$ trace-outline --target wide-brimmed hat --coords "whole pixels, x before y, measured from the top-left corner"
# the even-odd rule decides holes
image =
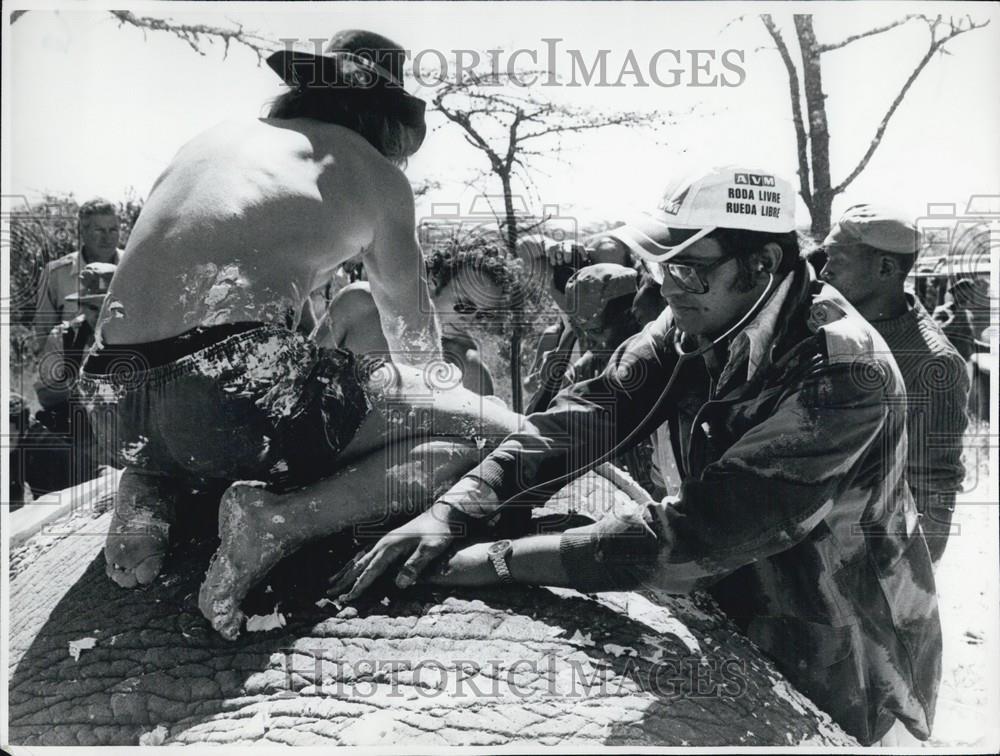
[[[606,234],[623,242],[642,259],[652,262],[665,262],[680,254],[684,249],[718,228],[736,229],[777,234],[787,233],[794,230],[795,193],[788,181],[770,170],[750,167],[727,166],[713,168],[700,175],[678,178],[667,187],[657,209],[636,215],[625,225],[609,230]]]
[[[110,263],[90,263],[83,268],[79,275],[78,291],[65,296],[66,301],[76,301],[80,303],[90,303],[99,304],[103,302],[106,297],[117,266]]]
[[[319,87],[342,89],[354,93],[366,92],[371,94],[371,104],[383,111],[394,116],[402,123],[413,128],[423,127],[426,102],[406,92],[403,85],[403,65],[406,53],[399,45],[383,36],[365,30],[346,30],[337,33],[330,40],[322,54],[298,51],[287,48],[271,54],[265,61],[289,86],[300,89]]]

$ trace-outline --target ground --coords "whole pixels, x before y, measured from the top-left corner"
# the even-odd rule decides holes
[[[306,732],[328,742],[363,744],[418,735],[428,742],[459,744],[465,736],[453,702],[443,707],[398,676],[406,691],[398,715],[368,701],[338,707],[321,695],[311,710],[284,699],[279,688],[286,657],[274,652],[285,647],[313,649],[294,668],[313,669],[316,648],[323,659],[366,658],[382,643],[382,652],[411,643],[433,643],[427,649],[451,661],[482,658],[484,650],[509,661],[519,646],[498,647],[492,630],[481,637],[464,630],[473,614],[491,627],[509,621],[547,653],[612,669],[637,652],[640,665],[658,653],[631,620],[656,629],[654,615],[634,618],[634,606],[605,611],[606,603],[565,594],[555,603],[536,592],[511,602],[492,592],[485,601],[427,594],[409,603],[374,604],[357,616],[322,619],[323,609],[314,607],[278,632],[248,633],[241,646],[228,645],[209,634],[191,599],[209,552],[204,544],[189,547],[186,568],[172,570],[160,588],[132,593],[116,588],[104,577],[100,554],[102,517],[77,511],[73,518],[34,537],[11,554],[12,598],[12,653],[26,662],[12,664],[12,722],[28,742],[133,742],[140,737],[181,742],[238,742],[255,732],[292,743]],[[998,580],[998,509],[986,472],[989,434],[972,432],[965,457],[969,474],[955,517],[956,529],[937,574],[944,643],[943,673],[933,737],[927,745],[995,752],[998,739]],[[616,706],[636,724],[607,731],[596,710],[560,707],[543,700],[482,711],[479,726],[490,743],[509,742],[513,718],[524,717],[524,733],[558,744],[578,721],[592,721],[596,728],[584,739],[591,743],[644,744],[672,739],[705,744],[703,726],[718,719],[719,711],[694,708],[696,727],[686,739],[672,709],[660,710],[647,691],[633,689],[620,668],[613,678],[626,694],[601,705]],[[685,646],[693,638],[711,647],[710,632],[697,626],[698,608],[680,604],[659,619],[670,626],[655,631]],[[116,639],[126,645],[111,675],[98,675],[96,692],[74,693],[74,686],[86,685],[85,666],[112,663]],[[177,643],[191,669],[205,671],[202,682],[172,678],[180,657],[163,652]],[[68,656],[67,643],[90,635],[97,638],[95,649],[82,649],[79,663]],[[45,589],[53,583],[82,592],[43,606]],[[585,490],[569,501],[570,508],[584,500],[598,510],[611,505]],[[794,732],[797,740],[838,738],[823,727]],[[751,729],[744,744],[775,744],[771,734]],[[275,601],[263,590],[255,598],[258,613],[266,613]],[[724,706],[722,716],[749,716],[744,708]],[[52,723],[57,711],[65,720],[64,740]],[[90,727],[79,721],[82,710],[101,721]],[[47,705],[38,709],[37,685],[45,686]],[[779,695],[772,717],[794,699]],[[298,695],[310,685],[308,673],[295,683]],[[678,618],[692,623],[693,636],[688,636]],[[89,696],[82,705],[73,705],[74,695]],[[358,715],[365,717],[363,727],[349,725]],[[141,701],[144,709],[133,711],[125,704]],[[758,686],[772,675],[754,676]],[[73,620],[59,623],[60,610]]]
[[[1000,741],[1000,724],[995,713],[1000,709],[1000,638],[998,634],[998,539],[1000,528],[994,481],[992,497],[986,456],[989,436],[984,429],[973,430],[966,445],[966,492],[960,496],[956,509],[957,532],[953,532],[938,571],[937,578],[943,636],[943,673],[933,737],[928,745],[961,747],[995,752]]]

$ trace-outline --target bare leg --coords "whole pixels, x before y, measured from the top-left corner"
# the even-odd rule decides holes
[[[508,409],[499,399],[477,395],[456,383],[457,373],[448,366],[432,364],[426,369],[403,366],[385,365],[369,381],[368,388],[374,407],[340,456],[343,461],[355,459],[379,448],[413,438],[428,440],[434,437],[455,437],[474,441],[480,446],[492,447],[509,434],[527,427],[524,417]]]
[[[111,579],[122,587],[131,588],[152,582],[161,571],[169,546],[169,528],[173,524],[175,505],[181,496],[190,492],[190,486],[174,478],[145,474],[134,468],[127,468],[122,474],[115,498],[115,507],[105,546],[106,572]]]
[[[308,542],[365,522],[374,530],[387,516],[421,511],[480,460],[482,452],[474,442],[439,440],[421,444],[395,444],[373,453],[324,480],[283,496],[271,493],[256,484],[236,483],[222,497],[219,518],[220,547],[213,558],[199,593],[199,608],[217,631],[230,641],[238,636],[244,616],[239,607],[247,592],[283,558]]]

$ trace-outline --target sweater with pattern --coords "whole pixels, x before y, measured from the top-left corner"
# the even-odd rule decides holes
[[[908,311],[899,317],[871,322],[889,347],[904,379],[907,397],[906,405],[908,446],[907,465],[907,478],[919,512],[927,512],[926,506],[935,504],[928,499],[936,496],[951,500],[962,485],[965,471],[961,458],[962,438],[968,422],[966,411],[969,383],[965,361],[948,339],[939,325],[912,295],[907,293]]]

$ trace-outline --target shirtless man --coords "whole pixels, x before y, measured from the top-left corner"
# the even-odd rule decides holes
[[[402,89],[403,49],[371,32],[347,31],[335,34],[323,56],[280,50],[267,61],[291,88],[273,102],[268,118],[222,123],[186,143],[156,182],[133,231],[99,319],[96,350],[85,364],[78,389],[100,435],[113,441],[124,467],[105,550],[108,575],[124,588],[151,582],[162,569],[175,504],[200,482],[264,481],[272,488],[292,488],[331,475],[343,461],[369,455],[369,480],[385,481],[385,462],[369,452],[433,434],[466,437],[509,430],[515,416],[460,389],[448,393],[430,384],[416,366],[440,359],[441,339],[415,234],[413,194],[399,166],[418,149],[425,135],[424,103]],[[394,368],[317,345],[294,330],[311,291],[329,279],[338,265],[361,253]],[[228,638],[239,632],[239,600],[275,553],[260,543],[233,544],[228,527],[251,510],[260,514],[264,490],[245,486],[224,495],[219,517],[223,544],[202,587],[202,610]],[[325,514],[345,527],[370,514],[374,494],[333,502],[307,487],[304,494],[334,511]],[[415,395],[428,399],[430,418],[413,411],[387,423],[387,410]],[[296,534],[278,533],[269,539],[284,546],[296,542]],[[392,451],[392,459],[404,459],[412,444]]]

